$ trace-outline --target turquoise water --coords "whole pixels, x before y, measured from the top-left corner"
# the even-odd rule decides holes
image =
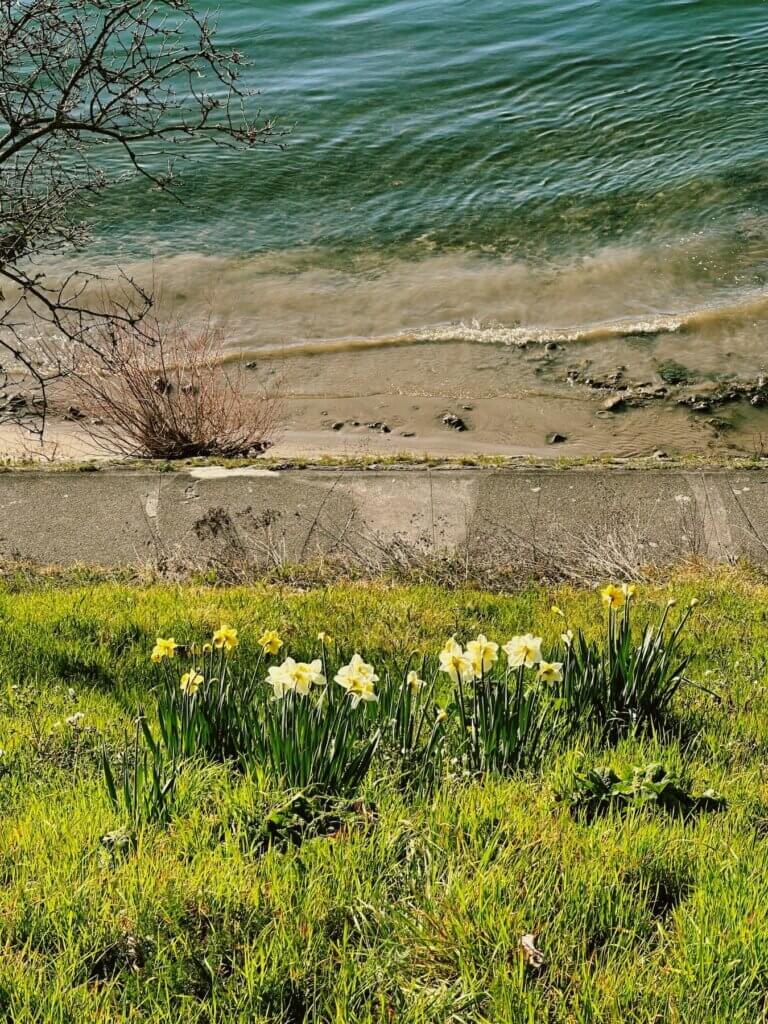
[[[533,275],[540,292],[541,274],[571,274],[580,261],[608,259],[605,279],[596,269],[588,286],[615,296],[573,318],[579,322],[699,308],[707,304],[754,299],[768,276],[768,7],[765,0],[399,0],[381,4],[365,0],[274,0],[257,3],[223,0],[219,40],[242,50],[254,61],[247,75],[263,109],[292,130],[284,148],[229,155],[197,146],[185,171],[187,207],[175,206],[136,184],[116,194],[98,232],[108,249],[119,231],[121,254],[138,258],[183,253],[237,258],[280,258],[286,274],[329,267],[348,274],[375,274],[395,261],[426,260],[451,253],[500,260]],[[411,319],[444,320],[437,298],[430,316],[418,306]],[[511,306],[490,311],[500,322],[520,323]],[[460,313],[489,316],[480,297]],[[624,300],[631,293],[641,296],[639,309]],[[628,262],[617,272],[615,255]]]

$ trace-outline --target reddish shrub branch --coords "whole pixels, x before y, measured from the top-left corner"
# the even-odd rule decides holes
[[[241,457],[259,455],[272,445],[278,425],[281,403],[277,384],[270,393],[248,390],[242,362],[226,358],[224,332],[209,320],[199,327],[189,327],[178,322],[170,325],[143,322],[140,330],[114,321],[105,326],[100,344],[82,353],[70,382],[74,402],[84,415],[84,429],[101,450],[114,455],[161,459],[179,459],[202,456]]]

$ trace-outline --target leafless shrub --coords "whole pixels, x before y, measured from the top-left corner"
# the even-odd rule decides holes
[[[69,385],[74,387],[70,414],[82,419],[83,429],[99,449],[112,455],[164,459],[216,456],[229,457],[257,456],[273,443],[278,424],[280,407],[279,384],[266,394],[248,393],[242,362],[226,360],[224,332],[209,320],[193,328],[180,323],[168,325],[145,321],[139,332],[118,319],[107,318],[100,329],[100,345],[81,350]]]

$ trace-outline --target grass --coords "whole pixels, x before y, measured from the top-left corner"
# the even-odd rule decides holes
[[[266,627],[278,628],[291,652],[308,652],[323,629],[348,653],[357,648],[373,663],[435,650],[453,632],[466,639],[482,630],[499,641],[534,627],[552,641],[563,626],[549,611],[553,600],[592,637],[599,631],[603,612],[594,592],[530,587],[510,596],[430,588],[347,585],[300,592],[269,586],[226,590],[79,580],[13,579],[0,593],[0,1020],[38,1022],[392,1022],[657,1022],[753,1024],[768,1017],[768,588],[741,570],[675,577],[663,586],[642,589],[639,607],[655,614],[670,598],[701,601],[689,627],[692,685],[678,691],[669,728],[601,747],[584,735],[550,756],[539,773],[511,778],[466,778],[454,767],[430,797],[407,798],[384,773],[370,772],[358,802],[340,808],[337,822],[315,834],[291,831],[287,842],[263,843],[265,829],[296,816],[285,795],[218,764],[189,766],[178,779],[175,815],[167,828],[144,828],[131,840],[102,783],[101,750],[117,756],[140,703],[146,705],[158,673],[147,657],[157,634],[198,640],[225,620],[237,626],[243,639],[237,658],[255,659],[255,639]],[[631,766],[658,762],[697,793],[714,788],[727,801],[724,811],[684,817],[638,807],[586,820],[556,800],[576,774],[604,764],[623,777]],[[545,958],[542,967],[527,966],[520,939],[531,933]]]

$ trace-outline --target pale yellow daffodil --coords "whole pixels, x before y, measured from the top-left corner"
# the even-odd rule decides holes
[[[541,662],[542,658],[541,649],[542,637],[535,637],[531,633],[514,637],[502,648],[507,656],[509,667],[515,669],[522,667],[531,668]]]
[[[352,701],[352,706],[356,707],[361,701],[377,701],[378,697],[375,691],[374,685],[379,679],[372,665],[365,662],[359,654],[355,653],[348,664],[339,669],[334,678],[335,682],[346,690]]]
[[[182,691],[186,696],[191,697],[195,695],[204,681],[203,675],[193,669],[181,675],[180,687]]]
[[[440,672],[446,672],[455,684],[470,682],[475,678],[475,668],[471,656],[463,650],[453,636],[445,644],[439,655]]]
[[[413,695],[414,695],[425,686],[425,681],[419,677],[418,672],[411,670],[407,674],[406,679],[406,683]]]
[[[322,686],[327,682],[322,670],[322,662],[318,658],[309,663],[297,662],[289,656],[281,665],[269,667],[267,680],[273,688],[275,699],[283,698],[287,692],[295,691],[302,696],[308,696],[313,685]]]
[[[561,662],[547,662],[542,660],[539,664],[537,677],[544,682],[550,683],[561,682],[563,678],[562,668],[563,666]]]
[[[470,657],[476,677],[481,677],[490,671],[494,663],[498,661],[498,653],[499,647],[498,643],[489,641],[485,635],[480,634],[477,639],[469,642],[466,648],[466,654]]]

